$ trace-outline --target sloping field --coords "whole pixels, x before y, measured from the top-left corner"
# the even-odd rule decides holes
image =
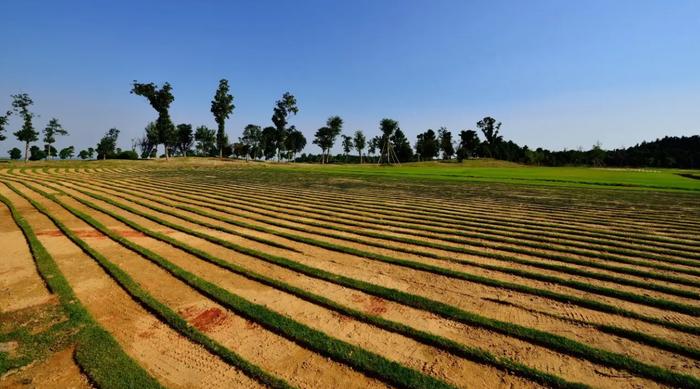
[[[53,165],[0,170],[1,242],[9,260],[0,264],[1,303],[18,309],[47,302],[55,293],[75,323],[77,374],[97,387],[121,386],[130,376],[135,386],[196,387],[463,387],[490,388],[535,387],[700,388],[700,197],[696,191],[659,191],[598,187],[541,186],[498,180],[391,180],[383,174],[360,174],[314,169],[235,164],[179,164],[171,163]],[[121,365],[107,367],[100,358],[79,357],[86,330],[100,331],[103,340],[91,343],[93,351],[118,354]]]

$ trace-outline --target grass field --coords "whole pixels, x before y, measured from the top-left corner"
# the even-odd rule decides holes
[[[400,166],[269,164],[207,160],[165,161],[50,162],[0,165],[0,248],[0,386],[117,387],[421,387],[531,387],[700,388],[700,182],[693,171],[526,167],[486,160],[463,163],[425,163]]]

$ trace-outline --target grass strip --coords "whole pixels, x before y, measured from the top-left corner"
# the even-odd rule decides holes
[[[7,206],[15,222],[22,231],[33,256],[39,273],[51,292],[57,295],[60,302],[68,314],[70,320],[82,327],[76,338],[77,342],[74,356],[81,369],[87,376],[91,382],[102,388],[121,388],[125,387],[140,388],[162,388],[159,383],[130,357],[126,354],[115,339],[99,325],[79,301],[70,285],[61,272],[51,256],[36,236],[30,225],[18,211],[9,199],[0,194],[0,201]]]
[[[291,213],[283,210],[263,206],[256,208],[238,203],[234,200],[226,201],[218,200],[208,195],[200,194],[203,198],[207,199],[207,205],[194,204],[221,211],[222,209],[211,205],[220,205],[249,212],[260,215],[307,225],[324,229],[350,233],[357,235],[432,248],[463,254],[482,256],[499,259],[508,255],[442,244],[365,230],[362,224],[349,224],[350,226],[363,228],[361,230],[330,224],[311,221],[301,221],[291,215],[314,219],[311,215]],[[700,281],[693,280],[675,276],[662,274],[636,269],[622,267],[550,253],[541,253],[533,254],[526,250],[520,254],[533,255],[540,258],[598,268],[648,278],[696,287],[700,287]],[[692,275],[700,277],[700,271],[693,269],[685,269],[672,267],[664,265],[625,258],[614,262],[618,262],[637,266]],[[200,202],[205,200],[178,192],[179,197],[175,200],[187,203],[183,198]],[[153,191],[166,198],[173,199],[167,192],[152,187],[148,187]],[[245,216],[252,219],[274,225],[276,224],[268,220]],[[290,228],[309,232],[303,229],[284,226]],[[313,232],[323,235],[328,233]]]
[[[264,384],[276,388],[291,388],[285,381],[271,375],[208,337],[191,325],[168,307],[155,299],[126,273],[80,238],[56,217],[49,212],[46,208],[17,189],[12,184],[4,182],[10,189],[28,201],[38,211],[50,219],[62,232],[67,237],[89,256],[93,258],[127,293],[145,308],[176,330],[188,338],[242,371],[246,374]],[[109,350],[78,349],[75,357],[88,361],[103,362],[109,363],[112,357]],[[129,369],[122,372],[117,370],[104,372],[108,374],[122,374],[126,380],[117,382],[128,383],[132,373]],[[89,331],[86,336],[92,340],[103,338],[106,333],[102,329],[97,331]],[[45,193],[50,198],[54,196]],[[141,368],[131,361],[136,367]],[[137,385],[129,387],[141,387]]]
[[[695,334],[700,334],[700,328],[680,324],[643,315],[593,300],[585,299],[522,285],[494,280],[488,278],[426,264],[362,251],[304,237],[288,234],[280,235],[296,241],[358,256],[365,256],[375,260],[451,277],[495,287],[499,287],[547,298],[566,303],[570,303],[584,307],[635,319]],[[196,231],[195,235],[245,254],[256,256],[247,252],[251,250]],[[129,208],[129,211],[175,229],[181,229],[179,225],[162,220],[154,216]],[[124,209],[124,205],[103,196],[74,189],[80,192]],[[512,272],[521,272],[512,268]],[[645,296],[636,296],[642,298],[649,298]],[[619,292],[612,289],[612,293]],[[549,276],[539,275],[544,278]],[[672,305],[677,304],[669,301]]]
[[[597,287],[592,284],[545,275],[504,267],[478,263],[471,261],[438,257],[438,259],[474,266],[541,281],[555,283],[580,290],[665,309],[674,310],[684,313],[700,311],[700,308],[677,303],[668,300],[656,299],[646,296],[642,296],[614,289]],[[385,262],[404,264],[404,260],[312,239],[282,232],[273,231],[233,220],[219,217],[187,207],[188,211],[207,217],[244,228],[254,228],[259,231],[273,234],[303,243],[335,251]],[[231,230],[182,215],[173,213],[165,209],[116,195],[118,197],[156,211],[180,218],[186,221],[224,232]],[[490,286],[508,287],[512,290],[528,293],[555,293],[510,283],[505,283],[487,278],[463,273],[475,278],[466,280],[484,284],[488,279],[490,283],[486,284]],[[103,196],[83,190],[72,188],[80,193],[103,201],[124,209],[124,205]],[[177,228],[175,224],[164,221],[160,219],[154,220],[154,216],[129,208],[128,211],[150,219],[154,221],[168,223],[168,227]],[[559,295],[560,301],[580,305],[575,296]],[[585,307],[599,310],[603,303],[595,302],[596,305]],[[616,308],[617,311],[607,313],[627,313]],[[512,289],[512,285],[528,289]],[[435,268],[451,272],[452,270],[434,267],[430,271]],[[422,264],[418,262],[408,261],[412,264]],[[563,301],[561,296],[567,296],[567,300]],[[491,284],[495,281],[500,284]],[[463,275],[458,278],[465,279]],[[544,297],[550,297],[538,294]],[[606,309],[610,309],[609,305]]]
[[[38,189],[29,184],[23,184],[32,190],[51,200],[111,239],[129,249],[150,260],[177,278],[201,293],[264,327],[314,351],[357,369],[392,385],[404,388],[453,388],[448,384],[358,347],[336,339],[268,309],[262,305],[252,303],[181,268],[155,253],[113,232],[93,218],[68,205],[56,196]],[[150,304],[163,305],[151,298]],[[93,250],[87,244],[83,243],[87,249]],[[117,268],[126,278],[127,275]],[[179,319],[189,327],[184,320]],[[174,315],[179,318],[174,312],[170,311]]]
[[[556,264],[552,264],[499,254],[491,253],[489,257],[502,261],[540,268],[624,285],[650,290],[682,297],[700,300],[700,294],[695,292],[666,286],[598,273]],[[453,258],[425,251],[357,238],[351,239],[342,235],[318,233],[332,238],[405,253],[451,262],[527,277],[535,273],[528,273],[508,267],[488,265],[480,262]],[[211,214],[198,209],[157,199],[147,198],[150,201],[167,206],[183,210],[230,224],[279,236],[298,241],[298,236],[243,222]],[[173,214],[161,208],[133,199],[111,193],[109,194],[160,212]],[[141,194],[136,194],[123,188],[119,191],[141,198],[146,198]],[[116,189],[92,182],[91,186],[117,191]],[[282,223],[269,223],[283,228],[299,229]],[[548,282],[559,283],[551,278],[541,280]],[[360,255],[369,259],[374,253]],[[75,185],[85,185],[75,181],[71,181]],[[337,251],[335,245],[327,248]],[[187,218],[179,213],[177,217]],[[215,228],[208,223],[206,227]],[[203,222],[185,219],[197,223]],[[587,284],[583,284],[588,288]]]
[[[301,198],[292,203],[289,199],[268,190],[264,192],[266,199],[274,198],[274,205],[297,206],[303,204],[304,210],[308,211],[307,207],[312,207],[314,212],[334,216],[355,215],[350,219],[368,223],[367,219],[381,214],[382,225],[386,225],[413,230],[425,231],[465,238],[478,238],[494,242],[524,246],[539,249],[553,250],[581,255],[597,255],[593,248],[615,254],[641,257],[653,260],[663,261],[667,259],[657,254],[675,255],[691,259],[700,259],[700,253],[688,252],[680,253],[648,248],[644,251],[627,249],[608,241],[612,245],[602,245],[598,242],[590,240],[580,242],[573,240],[562,242],[548,238],[546,233],[540,233],[532,235],[512,230],[508,230],[507,234],[501,233],[501,229],[490,228],[485,233],[483,225],[473,222],[446,222],[442,219],[414,210],[399,216],[395,212],[389,212],[379,209],[370,208],[370,211],[361,211],[348,207],[346,203],[329,200],[339,204],[332,206],[328,206],[308,201],[308,197]],[[210,189],[212,193],[220,194],[223,190],[215,188],[211,185],[206,184],[199,187]],[[437,237],[431,237],[457,243],[465,243],[460,239]],[[260,196],[248,194],[244,197],[260,200]],[[565,246],[560,248],[551,246],[547,243]],[[246,190],[241,190],[235,194],[239,197]],[[566,246],[586,249],[582,250],[573,249]],[[411,215],[421,215],[417,217],[408,217]],[[322,210],[331,212],[317,212]],[[267,200],[265,204],[271,203]],[[371,211],[371,215],[366,214]]]
[[[447,318],[459,321],[465,324],[480,327],[523,340],[596,363],[618,369],[627,370],[633,374],[665,384],[673,386],[700,388],[700,380],[687,374],[681,374],[656,366],[643,363],[627,356],[591,347],[565,337],[510,323],[486,318],[437,301],[353,279],[306,266],[283,258],[260,253],[250,249],[246,249],[250,254],[260,257],[266,257],[272,262],[307,275],[314,275],[318,278],[330,281],[380,297],[434,313]],[[155,254],[148,251],[118,235],[114,234],[114,239],[122,240],[157,258]],[[81,201],[77,200],[93,209],[100,209],[97,205],[89,206],[86,200]],[[180,269],[165,261],[164,265],[171,267],[175,270]],[[198,280],[212,288],[219,288],[202,280]],[[132,222],[132,228],[139,227],[136,223]],[[82,215],[87,219],[91,219],[88,215]],[[141,233],[147,231],[142,228]],[[45,194],[54,198],[56,196]],[[32,189],[41,193],[38,189]],[[69,209],[65,204],[64,208]]]

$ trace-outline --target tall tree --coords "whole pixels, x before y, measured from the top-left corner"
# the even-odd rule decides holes
[[[353,141],[351,136],[345,135],[343,133],[342,137],[342,141],[341,143],[343,150],[346,162],[347,162],[347,157],[349,153],[350,153],[354,146]]]
[[[278,160],[280,152],[284,149],[285,138],[289,130],[287,129],[288,117],[291,114],[296,115],[299,111],[295,97],[288,92],[285,92],[280,100],[276,101],[273,111],[272,121],[275,129],[273,140]]]
[[[261,147],[262,137],[262,131],[261,127],[257,125],[249,124],[244,128],[242,136],[239,138],[239,142],[247,146],[248,155],[252,159],[258,159],[262,157],[263,148]]]
[[[338,116],[332,116],[327,119],[326,126],[320,128],[316,131],[313,143],[319,146],[322,150],[321,163],[329,163],[330,151],[334,144],[337,137],[342,131],[343,120]]]
[[[29,111],[29,107],[33,105],[33,101],[26,92],[20,94],[12,95],[13,100],[12,104],[14,111],[20,114],[23,120],[23,124],[21,129],[13,134],[21,142],[25,142],[25,162],[27,162],[29,155],[29,147],[30,143],[37,141],[39,133],[34,129],[32,120],[35,116],[35,114]]]
[[[411,160],[413,156],[413,151],[407,138],[400,128],[397,128],[391,137],[390,142],[392,143],[394,151],[396,156],[400,162],[406,162]]]
[[[214,117],[218,127],[216,138],[217,147],[219,152],[219,158],[223,158],[223,148],[228,144],[225,132],[225,122],[232,113],[235,107],[233,103],[233,97],[229,92],[228,80],[225,79],[221,79],[213,100],[211,103],[211,111]]]
[[[97,145],[96,149],[97,153],[97,158],[100,159],[100,158],[104,160],[114,155],[116,149],[116,145],[119,133],[119,130],[115,128],[112,128],[105,134]]]
[[[179,124],[177,127],[177,147],[180,152],[182,156],[187,157],[187,153],[192,147],[194,140],[194,138],[191,124]]]
[[[5,128],[8,123],[10,115],[11,115],[12,111],[7,111],[5,115],[0,115],[0,141],[2,141],[6,139],[5,133],[6,129],[7,128]]]
[[[45,144],[45,150],[47,150],[47,157],[51,154],[51,156],[55,156],[55,153],[51,153],[51,151],[56,140],[56,136],[64,136],[68,134],[67,130],[65,130],[56,118],[52,118],[44,129],[42,134],[44,135],[43,140]]]
[[[194,138],[196,142],[195,148],[200,155],[208,156],[212,156],[216,146],[216,131],[205,126],[198,126],[195,132]]]
[[[275,127],[269,126],[263,129],[261,135],[261,146],[264,158],[267,160],[274,158],[276,154],[278,149],[277,144],[277,130]]]
[[[439,151],[439,144],[435,133],[433,129],[429,129],[423,133],[422,133],[417,136],[417,141],[415,146],[416,150],[422,160],[431,160],[437,156]]]
[[[454,146],[452,140],[452,133],[445,127],[441,127],[438,131],[440,149],[442,152],[442,160],[450,160],[455,153]]]
[[[484,135],[487,146],[486,150],[489,156],[492,157],[496,147],[503,139],[499,132],[502,123],[491,117],[485,117],[477,123],[477,127],[481,130]]]
[[[160,89],[156,84],[152,83],[145,84],[133,81],[131,93],[137,95],[145,97],[149,102],[153,109],[159,114],[155,124],[155,128],[158,135],[158,144],[163,144],[165,149],[165,158],[169,159],[169,150],[175,143],[177,138],[174,125],[171,120],[169,113],[170,106],[174,99],[171,85],[166,82]]]
[[[392,145],[390,141],[394,134],[399,128],[398,122],[392,119],[385,118],[380,121],[380,129],[382,133],[381,135],[379,147],[380,153],[380,160],[384,159],[385,163],[390,163],[391,159],[395,157],[392,151]]]
[[[377,135],[377,136],[372,137],[368,143],[368,154],[374,156],[379,149],[381,153],[381,136]]]
[[[457,152],[457,158],[460,162],[473,156],[475,152],[479,147],[480,143],[477,132],[473,130],[464,130],[460,132],[460,140]]]
[[[285,141],[285,148],[289,154],[288,158],[293,160],[296,154],[302,150],[303,150],[306,145],[307,141],[303,133],[295,128],[292,128],[287,134]]]
[[[361,165],[363,162],[363,151],[366,146],[366,138],[362,131],[358,130],[354,133],[354,137],[353,141],[355,149],[357,150],[359,155]]]

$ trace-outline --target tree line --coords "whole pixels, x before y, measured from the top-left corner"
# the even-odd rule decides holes
[[[202,125],[195,128],[189,123],[173,124],[169,110],[174,98],[171,85],[167,82],[162,85],[133,81],[130,93],[145,98],[157,115],[154,121],[147,124],[141,137],[133,141],[131,151],[116,147],[120,130],[113,128],[106,132],[96,146],[82,150],[76,155],[82,159],[132,159],[157,157],[158,146],[163,145],[163,157],[182,156],[234,157],[249,160],[268,160],[325,163],[384,163],[439,160],[460,162],[471,158],[491,158],[527,164],[549,166],[578,165],[603,166],[641,166],[683,168],[700,168],[700,137],[667,137],[625,149],[603,150],[598,143],[589,150],[552,151],[540,148],[534,150],[511,141],[505,141],[501,133],[502,123],[489,116],[477,121],[475,129],[458,130],[456,138],[445,126],[436,130],[430,129],[418,134],[413,147],[395,119],[385,118],[379,122],[379,135],[368,137],[359,129],[347,134],[343,133],[343,119],[339,116],[330,116],[322,127],[315,131],[312,143],[320,149],[320,154],[299,154],[307,145],[307,138],[288,119],[300,111],[295,96],[287,92],[274,103],[270,126],[247,124],[236,142],[229,141],[225,125],[235,108],[227,79],[221,79],[212,99],[210,110],[217,125],[215,130]],[[42,131],[44,148],[31,144],[39,140],[40,133],[34,128],[33,119],[38,116],[29,110],[34,102],[26,93],[12,95],[12,109],[0,116],[0,141],[6,139],[5,130],[12,115],[16,115],[21,119],[22,127],[12,134],[25,145],[24,155],[17,147],[9,151],[11,159],[38,160],[59,157],[63,159],[74,158],[75,147],[69,146],[58,151],[54,146],[57,136],[68,136],[68,131],[53,117]],[[340,138],[341,153],[332,157],[331,152]]]

